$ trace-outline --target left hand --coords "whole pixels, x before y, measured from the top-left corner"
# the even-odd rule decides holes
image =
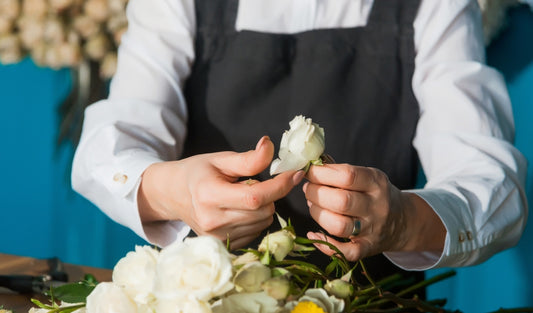
[[[342,242],[324,234],[308,232],[308,238],[328,241],[340,249],[348,260],[354,261],[386,251],[442,250],[446,231],[440,219],[426,202],[414,194],[402,192],[391,183],[386,174],[378,169],[344,164],[328,164],[321,166],[311,166],[307,176],[309,182],[305,184],[303,188],[307,199],[311,216],[318,223],[330,234],[342,238],[350,238],[349,242]],[[355,218],[361,222],[361,229],[358,235],[352,236]],[[323,245],[316,245],[320,250],[329,255],[333,255],[334,251]]]

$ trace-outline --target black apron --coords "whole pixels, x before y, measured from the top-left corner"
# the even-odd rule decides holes
[[[239,0],[196,0],[197,35],[195,44],[196,58],[191,75],[184,88],[189,111],[188,132],[183,156],[220,151],[245,151],[253,149],[260,136],[269,135],[278,150],[282,132],[289,128],[288,122],[295,116],[300,114],[310,118],[325,129],[326,151],[338,162],[379,168],[387,174],[394,185],[401,189],[412,188],[416,182],[417,158],[412,142],[419,114],[419,108],[411,87],[415,56],[413,22],[421,0],[375,0],[367,25],[363,27],[313,30],[294,34],[276,34],[234,30]],[[311,219],[302,189],[297,186],[287,197],[277,202],[276,207],[281,216],[291,219],[298,235],[304,235],[309,230],[320,230],[319,226]],[[376,279],[400,271],[383,256],[370,257],[366,262],[370,272]],[[328,261],[318,256],[312,262],[323,264]],[[270,178],[266,171],[259,176],[262,180]],[[275,222],[272,229],[277,230],[280,226]],[[423,273],[415,273],[420,279]]]

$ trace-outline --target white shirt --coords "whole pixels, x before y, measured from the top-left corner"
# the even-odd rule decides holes
[[[514,127],[511,106],[505,84],[500,74],[484,64],[484,50],[479,8],[474,0],[423,0],[414,23],[416,56],[412,85],[421,113],[413,143],[427,177],[427,183],[422,190],[412,190],[428,202],[442,220],[447,230],[443,254],[393,252],[385,255],[402,268],[419,270],[433,267],[466,266],[482,262],[495,253],[516,244],[525,226],[528,211],[524,191],[527,161],[512,145]],[[181,221],[174,221],[142,224],[137,207],[136,196],[141,174],[153,162],[179,159],[186,134],[187,110],[182,90],[194,60],[195,17],[193,0],[130,0],[128,7],[129,28],[120,46],[118,70],[112,82],[109,98],[91,105],[86,111],[82,137],[75,156],[72,175],[73,188],[91,201],[115,221],[128,227],[152,243],[164,246],[187,235],[191,229]],[[374,0],[240,0],[235,29],[279,33],[292,33],[322,28],[364,26],[367,20]]]

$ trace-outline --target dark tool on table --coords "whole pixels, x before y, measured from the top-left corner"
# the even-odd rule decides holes
[[[68,275],[64,270],[63,263],[56,257],[46,260],[49,266],[49,270],[46,274],[34,276],[35,275],[0,275],[0,287],[4,287],[16,292],[25,294],[32,293],[37,293],[42,294],[54,287],[56,287],[67,283],[68,279]]]

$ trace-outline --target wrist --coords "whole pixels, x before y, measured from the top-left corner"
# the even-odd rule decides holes
[[[141,220],[144,223],[169,220],[170,219],[167,213],[166,207],[162,201],[164,198],[165,191],[162,189],[169,185],[165,181],[165,169],[164,162],[161,162],[152,164],[145,170],[141,176],[141,180],[137,196],[137,200],[138,208]]]
[[[402,195],[405,217],[404,240],[404,244],[399,251],[443,251],[446,234],[446,229],[440,218],[427,202],[414,193],[401,191]]]

